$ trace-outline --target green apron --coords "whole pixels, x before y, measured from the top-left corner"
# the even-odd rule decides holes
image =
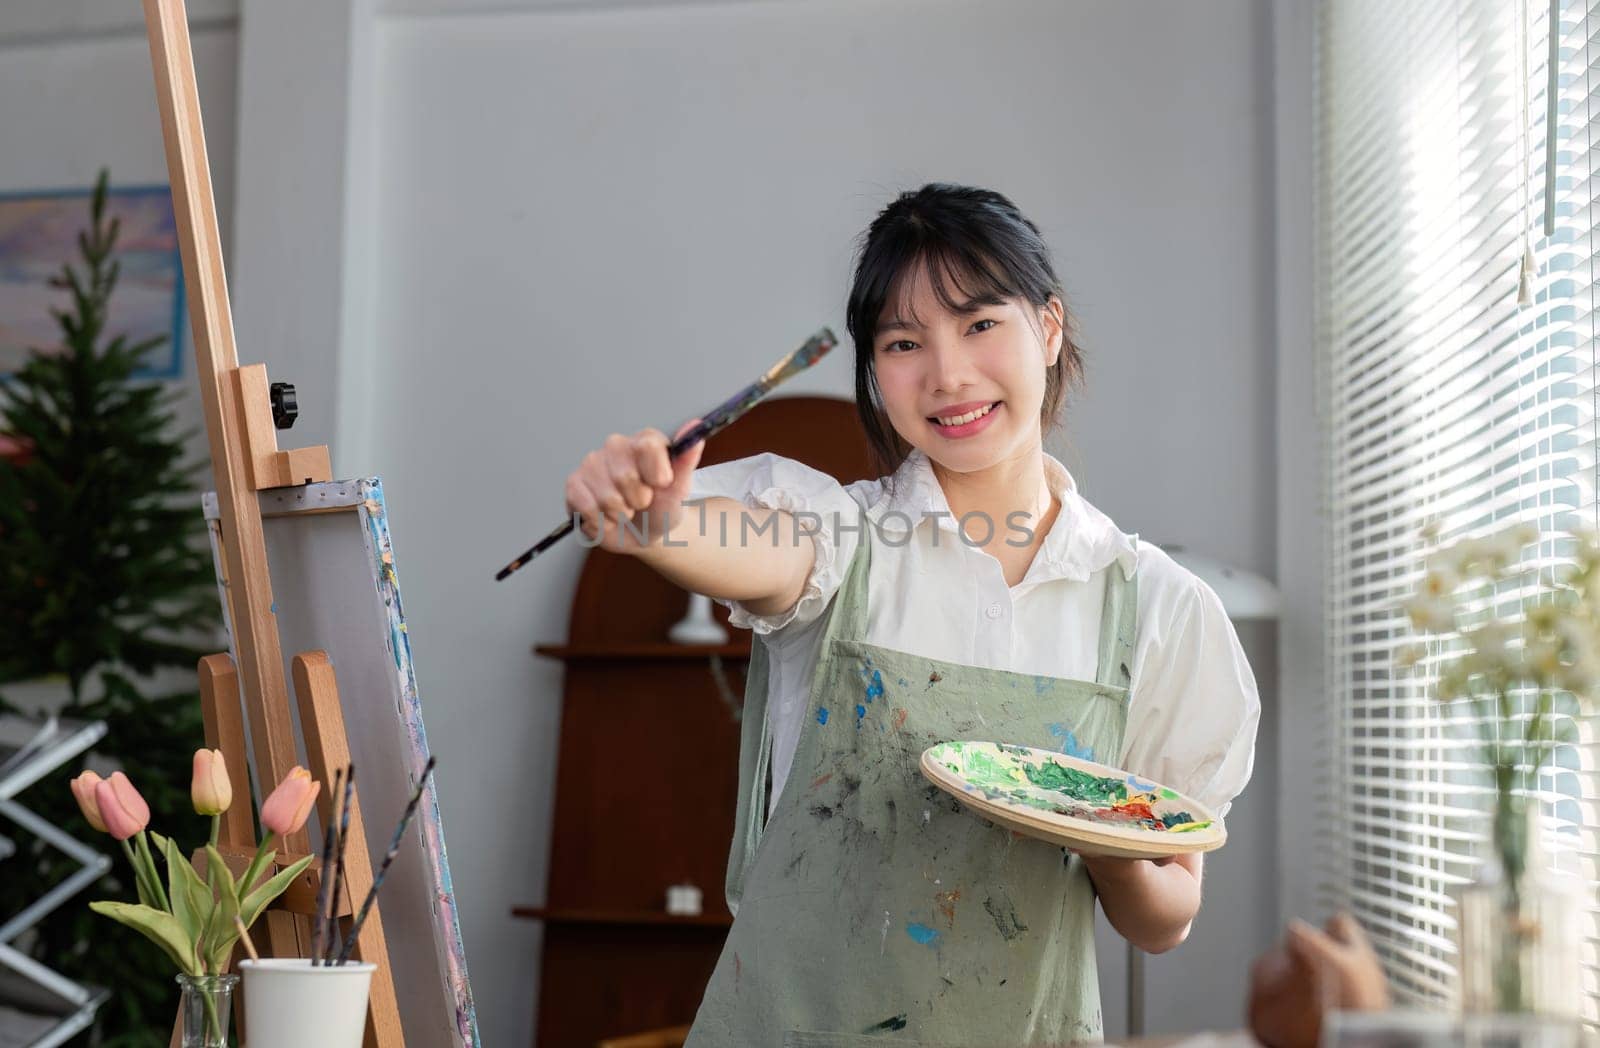
[[[974,815],[923,777],[918,764],[922,750],[943,740],[982,739],[1059,750],[1115,764],[1121,753],[1136,625],[1136,580],[1115,561],[1096,575],[1106,585],[1095,682],[962,666],[865,643],[872,526],[869,522],[827,619],[797,753],[784,788],[763,827],[767,781],[767,668],[764,644],[754,645],[743,720],[737,822],[728,871],[727,898],[736,915],[685,1048],[819,1048],[892,1042],[898,1045],[1054,1045],[1102,1039],[1094,942],[1094,891],[1081,860],[1057,846],[1016,835]]]

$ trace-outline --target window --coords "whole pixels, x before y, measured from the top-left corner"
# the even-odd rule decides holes
[[[1396,649],[1413,639],[1398,605],[1421,577],[1422,525],[1437,519],[1449,539],[1527,520],[1545,531],[1600,524],[1597,490],[1596,219],[1600,214],[1596,162],[1600,0],[1561,0],[1556,29],[1555,116],[1549,121],[1549,0],[1329,0],[1319,5],[1315,104],[1317,397],[1322,416],[1325,510],[1327,758],[1321,891],[1329,905],[1352,909],[1372,933],[1400,1001],[1418,1006],[1450,999],[1455,985],[1453,888],[1471,880],[1488,826],[1488,795],[1467,738],[1430,696],[1427,680],[1393,667]],[[1594,722],[1567,703],[1579,739],[1540,780],[1547,835],[1562,867],[1590,884],[1583,976],[1588,1019],[1600,1019],[1596,945],[1600,927],[1600,783]],[[1547,129],[1553,129],[1553,231],[1545,233]],[[1519,303],[1519,273],[1526,243],[1537,262],[1527,301]],[[1547,539],[1536,553],[1541,570],[1559,566],[1564,549]],[[1502,608],[1527,596],[1506,592],[1495,597]]]

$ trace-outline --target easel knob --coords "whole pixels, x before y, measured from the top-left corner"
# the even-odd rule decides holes
[[[270,384],[269,392],[274,424],[277,429],[284,430],[291,428],[298,415],[297,399],[295,386],[288,382],[274,382]]]

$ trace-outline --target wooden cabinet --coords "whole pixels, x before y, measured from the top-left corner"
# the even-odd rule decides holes
[[[539,1048],[592,1048],[599,1039],[691,1022],[731,922],[722,891],[737,798],[738,718],[749,655],[750,633],[732,629],[726,646],[684,646],[666,641],[668,630],[686,611],[687,595],[632,558],[591,549],[580,574],[566,644],[536,646],[538,655],[563,660],[565,672],[547,904],[514,908],[513,915],[545,923],[535,1044]],[[765,401],[708,444],[702,466],[768,451],[807,463],[847,483],[874,474],[853,402],[834,398],[794,397]],[[690,882],[704,893],[699,917],[674,917],[664,912],[667,887]]]

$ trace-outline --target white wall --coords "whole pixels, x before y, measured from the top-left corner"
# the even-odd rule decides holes
[[[600,5],[483,13],[459,3],[388,14],[378,28],[376,334],[381,364],[369,377],[379,414],[371,464],[386,476],[433,744],[441,754],[443,803],[485,1037],[492,1045],[528,1037],[539,931],[505,918],[510,904],[543,900],[560,669],[525,655],[529,642],[561,640],[581,549],[571,545],[499,586],[491,572],[562,516],[561,477],[609,431],[668,425],[706,406],[824,322],[842,329],[852,240],[895,191],[935,178],[991,185],[1013,196],[1053,243],[1089,349],[1089,390],[1071,413],[1071,448],[1058,444],[1091,496],[1127,528],[1273,573],[1274,547],[1270,37],[1265,4],[815,3]],[[1238,1026],[1248,961],[1276,931],[1272,739],[1261,746],[1262,777],[1230,820],[1235,842],[1213,861],[1206,908],[1189,944],[1149,963],[1150,1030]],[[795,387],[850,394],[848,353]],[[1121,952],[1103,963],[1110,1029],[1119,1029]],[[1271,630],[1247,638],[1270,668]]]
[[[492,1047],[531,1039],[539,929],[509,917],[511,905],[543,901],[561,679],[559,668],[529,655],[531,643],[562,639],[581,550],[572,543],[503,585],[491,573],[561,517],[561,477],[608,431],[668,425],[709,405],[825,322],[841,333],[853,239],[895,191],[935,179],[987,184],[1008,193],[1046,232],[1080,322],[1090,381],[1052,448],[1122,527],[1274,575],[1278,557],[1275,427],[1273,38],[1267,0],[1172,2],[754,0],[246,0],[237,26],[220,0],[194,37],[243,358],[300,383],[308,414],[294,441],[332,440],[336,471],[384,475],[483,1036]],[[0,132],[41,147],[0,152],[0,188],[88,181],[106,159],[120,179],[165,177],[144,41],[136,19],[108,20],[105,0],[31,0],[0,14]],[[1248,962],[1277,931],[1275,631],[1242,627],[1266,705],[1256,779],[1229,817],[1233,843],[1210,861],[1205,907],[1189,944],[1149,963],[1149,1030],[1237,1027]],[[1108,1032],[1122,1030],[1122,952],[1107,938],[1102,970]],[[847,349],[785,392],[851,393]],[[316,46],[293,46],[294,25],[314,34]]]

